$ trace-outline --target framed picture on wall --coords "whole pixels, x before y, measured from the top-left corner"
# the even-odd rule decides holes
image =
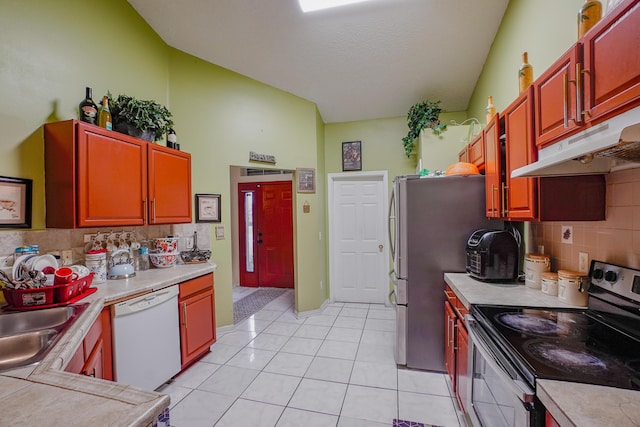
[[[27,179],[4,177],[0,177],[0,228],[31,228],[32,210],[32,179]]]
[[[211,222],[221,222],[221,194],[195,194],[196,202],[195,201],[196,214],[196,223]]]
[[[348,142],[342,142],[342,171],[358,171],[362,170],[362,160],[361,145],[361,141],[352,141]]]
[[[296,168],[296,187],[298,193],[315,193],[315,169],[311,168]]]

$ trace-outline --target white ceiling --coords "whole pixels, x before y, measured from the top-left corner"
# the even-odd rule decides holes
[[[295,0],[127,0],[168,45],[205,60],[316,103],[326,123],[405,116],[411,105],[424,100],[441,100],[446,111],[465,111],[469,100],[509,0],[379,0],[304,14]]]

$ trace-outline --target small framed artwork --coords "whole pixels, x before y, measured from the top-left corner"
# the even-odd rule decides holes
[[[362,160],[361,145],[361,141],[352,141],[348,142],[342,142],[342,171],[358,171],[362,170]]]
[[[27,179],[4,177],[0,177],[0,228],[31,228],[32,210],[32,179]]]
[[[311,168],[296,168],[297,192],[299,193],[315,193],[315,169]]]
[[[195,194],[196,221],[197,223],[212,222],[221,222],[221,194]]]

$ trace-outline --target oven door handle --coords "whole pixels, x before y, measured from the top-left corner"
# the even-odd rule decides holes
[[[502,382],[509,387],[514,394],[516,394],[521,401],[527,403],[533,403],[534,399],[535,393],[527,384],[519,380],[511,378],[500,365],[498,357],[489,349],[486,343],[486,339],[481,336],[486,334],[480,330],[481,327],[478,323],[471,315],[467,315],[465,319],[467,323],[469,337],[472,342],[474,347],[478,350],[485,361],[497,374]]]

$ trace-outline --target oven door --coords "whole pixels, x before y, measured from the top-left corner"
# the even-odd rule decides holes
[[[469,370],[472,379],[469,383],[468,397],[472,401],[468,402],[469,416],[474,426],[493,427],[530,427],[543,425],[544,419],[544,408],[535,400],[535,391],[527,384],[522,376],[493,343],[483,328],[471,315],[466,315],[469,337]]]

